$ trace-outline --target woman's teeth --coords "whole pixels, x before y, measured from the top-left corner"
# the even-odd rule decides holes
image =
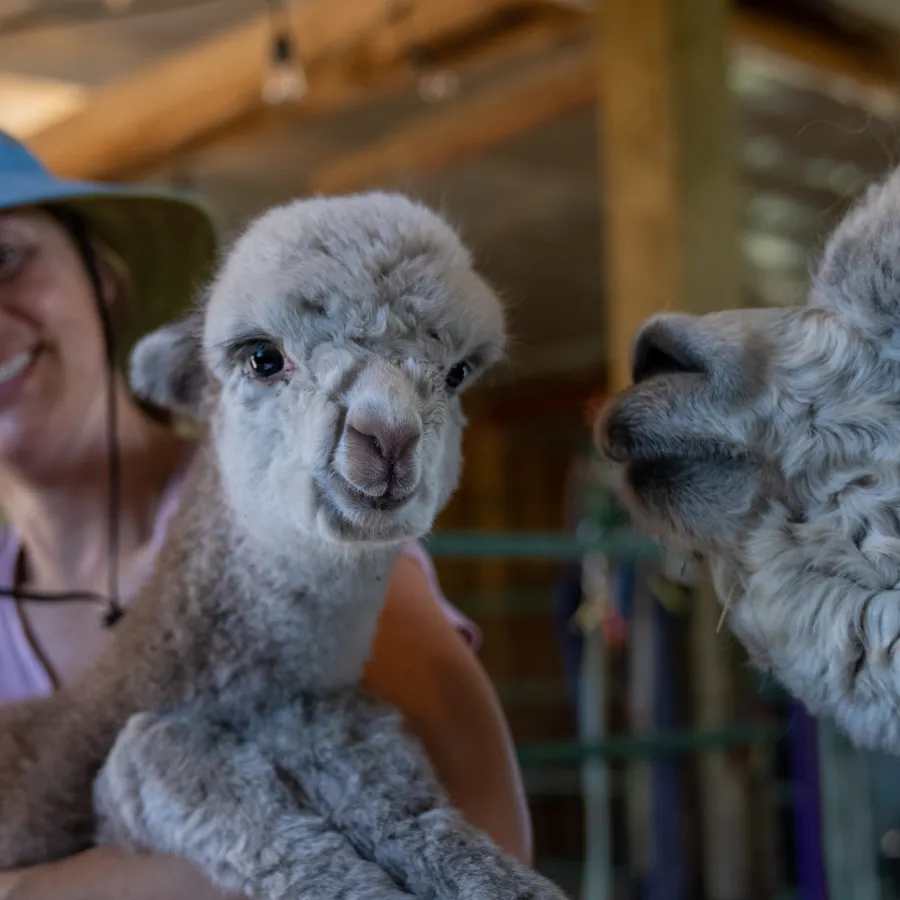
[[[33,351],[26,351],[15,356],[0,365],[0,385],[7,383],[22,373],[28,366],[32,360],[34,355]]]

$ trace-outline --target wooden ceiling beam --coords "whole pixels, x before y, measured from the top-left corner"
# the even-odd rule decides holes
[[[450,101],[381,139],[345,155],[323,167],[312,176],[313,187],[329,194],[358,189],[403,174],[432,172],[462,161],[500,141],[540,125],[595,97],[599,80],[595,77],[596,59],[584,44],[563,58],[545,59],[482,88],[479,92]],[[731,29],[735,46],[757,47],[866,86],[897,89],[897,81],[887,65],[879,57],[866,55],[854,45],[844,45],[834,39],[811,33],[771,15],[739,8],[732,15]],[[547,8],[565,8],[586,23],[592,16],[589,5],[546,0]],[[558,26],[573,31],[571,20]]]
[[[201,40],[161,61],[143,67],[93,91],[84,109],[30,136],[30,145],[46,164],[64,177],[107,178],[138,168],[259,107],[271,39],[269,19],[264,16]],[[519,0],[346,0],[308,0],[292,8],[292,27],[312,86],[318,67],[364,49],[383,65],[399,60],[418,44],[431,42],[467,29],[518,4]]]
[[[344,155],[312,174],[311,188],[332,194],[356,190],[397,174],[433,172],[477,155],[487,147],[549,121],[582,104],[590,102],[596,92],[596,53],[592,41],[588,40],[521,67],[470,94],[463,88],[461,95],[415,117],[412,123],[357,151]]]
[[[270,39],[269,19],[262,17],[217,34],[91,92],[82,107],[27,136],[32,147],[54,170],[68,177],[111,178],[136,171],[259,109]],[[408,62],[411,53],[468,35],[518,9],[535,9],[558,13],[556,23],[544,22],[544,38],[558,26],[560,34],[592,19],[591,3],[551,0],[308,0],[293,7],[292,24],[311,86],[298,111],[302,116],[330,111],[409,85],[415,74]],[[735,44],[757,46],[866,85],[896,90],[896,78],[881,58],[803,30],[770,14],[737,9],[732,19]],[[563,111],[575,99],[554,101],[537,87],[542,100],[530,110],[508,111],[495,122],[488,121],[502,91],[521,98],[526,107],[531,99],[527,75],[520,75],[519,95],[515,79],[490,91],[484,99],[467,99],[465,107],[482,122],[483,138],[456,135],[452,142],[458,153],[470,153]],[[396,166],[392,160],[410,159],[410,140],[422,140],[425,151],[422,160],[409,165],[433,167],[444,163],[432,156],[436,136],[449,134],[444,115],[455,116],[450,108],[431,113],[412,133],[372,147],[320,174],[324,181],[352,176],[352,166]],[[570,99],[582,97],[583,71],[575,60],[567,73],[563,64],[552,67]],[[500,57],[524,36],[510,33],[510,41],[494,38],[475,44],[472,54],[486,60],[493,51]],[[440,158],[448,162],[457,156],[444,152]]]
[[[845,77],[865,87],[874,87],[897,91],[899,86],[897,75],[886,56],[875,48],[868,50],[859,47],[857,42],[843,42],[834,38],[811,32],[796,24],[771,14],[739,8],[733,14],[733,37],[737,46],[757,47],[834,76]]]
[[[68,81],[30,76],[0,70],[0,128],[23,140],[52,123],[67,117],[84,108],[88,101],[89,90],[82,85]]]
[[[233,136],[244,135],[289,117],[304,118],[336,113],[386,99],[414,86],[424,72],[402,55],[391,65],[372,69],[371,61],[354,54],[352,64],[339,58],[327,61],[316,70],[309,92],[300,107],[260,107],[182,143],[174,152],[161,155],[149,160],[149,164],[122,170],[123,177],[140,179],[155,168],[211,141],[227,140]],[[578,17],[566,16],[540,4],[535,9],[521,9],[521,15],[501,17],[481,23],[470,31],[466,40],[449,40],[428,43],[427,69],[450,69],[464,79],[480,79],[497,68],[526,56],[557,48],[583,37],[590,32],[590,24]]]
[[[561,58],[542,61],[501,79],[478,92],[446,103],[433,112],[420,115],[408,126],[356,152],[348,154],[313,174],[312,188],[328,193],[339,193],[358,189],[395,173],[433,172],[476,155],[488,146],[542,124],[581,104],[589,102],[595,94],[596,62],[594,49],[589,45],[574,49]]]
[[[752,4],[741,5],[739,0],[731,11],[731,33],[733,44],[760,48],[832,75],[848,78],[863,86],[885,88],[895,91],[900,87],[896,67],[891,60],[891,49],[855,34],[841,35],[838,26],[833,26],[827,31],[821,28],[814,29],[799,22],[787,12],[775,13],[776,4],[770,3],[755,9]],[[595,7],[594,0],[541,0],[547,7],[562,8],[592,19]]]
[[[845,77],[865,86],[887,88],[896,91],[899,87],[897,71],[884,47],[864,42],[855,34],[840,38],[836,27],[829,32],[804,26],[788,15],[773,12],[774,4],[769,4],[767,9],[752,9],[737,3],[731,11],[731,36],[734,44],[760,48],[830,74]],[[595,5],[593,0],[541,0],[548,7],[563,8],[593,19]]]
[[[351,61],[336,59],[322,67],[303,106],[295,109],[299,115],[330,114],[389,97],[414,86],[417,80],[428,71],[451,69],[463,78],[479,77],[496,67],[529,54],[551,49],[589,32],[588,24],[579,18],[554,15],[551,10],[536,9],[513,24],[503,20],[476,23],[483,27],[470,29],[466,40],[456,42],[447,34],[443,42],[432,40],[417,46],[428,49],[423,66],[416,66],[406,53],[396,53],[392,62],[382,55],[374,62],[371,55],[363,54],[354,56]],[[417,45],[413,39],[405,45],[411,49]]]

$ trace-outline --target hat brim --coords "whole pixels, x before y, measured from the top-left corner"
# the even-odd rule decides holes
[[[14,177],[4,178],[0,195],[0,210],[39,205],[64,205],[81,214],[97,237],[109,246],[126,265],[133,288],[132,303],[123,326],[116,334],[117,356],[124,366],[134,345],[142,336],[187,311],[192,301],[211,275],[220,242],[213,215],[198,199],[169,190],[62,180],[43,174],[17,173]]]

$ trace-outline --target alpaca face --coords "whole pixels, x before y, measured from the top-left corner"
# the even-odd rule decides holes
[[[274,546],[292,546],[298,533],[338,542],[390,543],[425,534],[456,485],[460,469],[462,427],[461,393],[503,352],[504,325],[500,302],[473,270],[467,252],[452,229],[435,214],[401,196],[378,193],[334,199],[301,201],[267,212],[236,243],[211,288],[202,331],[203,356],[213,381],[212,433],[229,502],[251,529]]]
[[[633,386],[608,405],[598,426],[598,439],[608,458],[621,466],[621,483],[629,503],[654,531],[703,552],[728,552],[774,500],[785,506],[795,520],[817,521],[837,503],[852,500],[857,515],[872,514],[861,497],[873,497],[884,490],[885,473],[900,471],[900,362],[878,352],[877,347],[839,311],[814,306],[787,310],[741,310],[694,317],[668,314],[651,319],[640,332],[634,351]],[[864,542],[863,523],[853,521],[852,535]]]
[[[700,317],[661,315],[645,323],[633,350],[633,386],[612,400],[597,423],[596,442],[614,468],[619,494],[634,516],[657,535],[708,557],[720,599],[728,605],[731,626],[759,664],[768,667],[816,713],[834,716],[858,743],[900,751],[900,174],[871,189],[830,238],[807,307],[789,309],[728,311]]]

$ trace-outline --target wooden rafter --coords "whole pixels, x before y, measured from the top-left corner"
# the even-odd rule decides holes
[[[261,17],[219,33],[91,92],[85,103],[45,127],[30,126],[27,136],[35,151],[56,171],[69,177],[104,178],[135,172],[260,108],[270,35],[268,19]],[[480,57],[481,64],[495,52],[497,59],[531,43],[591,26],[593,3],[568,0],[308,0],[293,7],[292,22],[311,87],[298,112],[309,115],[332,111],[409,85],[414,75],[409,64],[410,53],[477,34],[475,45],[452,51],[450,63],[465,67],[467,56]],[[429,113],[408,130],[357,152],[318,174],[317,183],[330,189],[384,176],[399,166],[410,169],[434,168],[553,117],[579,99],[589,100],[596,87],[576,49],[570,67],[554,61],[486,87],[482,96],[469,96]],[[760,47],[870,86],[896,89],[896,78],[882,58],[799,29],[772,16],[739,9],[732,13],[732,35],[736,44]],[[550,15],[538,26],[510,31],[509,40],[477,33],[486,24],[522,9],[541,10]],[[540,83],[540,76],[558,79],[564,94],[555,101]],[[522,108],[493,115],[504,94]],[[465,116],[473,116],[470,126],[458,127]],[[436,145],[446,140],[444,152]]]
[[[260,106],[270,38],[270,20],[262,16],[242,25],[228,29],[95,90],[85,108],[31,136],[31,145],[53,170],[70,177],[93,178],[107,177],[145,164]],[[405,0],[309,0],[292,8],[292,26],[312,85],[317,69],[362,49],[383,65],[403,58],[413,47],[466,29],[517,4],[512,0]]]
[[[0,127],[21,139],[26,139],[49,124],[75,114],[87,105],[89,94],[88,88],[75,83],[54,79],[38,78],[15,73],[0,72]]]
[[[570,109],[591,100],[596,90],[596,54],[591,42],[583,42],[549,58],[543,58],[493,82],[483,89],[443,104],[434,111],[417,116],[411,124],[360,150],[343,156],[312,175],[312,187],[327,193],[338,193],[358,189],[396,173],[436,171],[477,154],[490,145],[548,121]]]
[[[817,34],[811,34],[795,24],[783,21],[768,14],[747,10],[737,10],[733,15],[733,34],[737,43],[752,47],[757,47],[830,74],[845,77],[863,86],[885,88],[894,91],[898,89],[897,71],[885,56],[876,49],[865,51],[856,46]]]
[[[726,74],[729,38],[734,25],[729,0],[630,0],[599,4],[598,37],[603,96],[598,111],[604,138],[600,156],[607,354],[611,390],[618,390],[632,383],[631,353],[636,332],[651,315],[666,310],[699,313],[741,305],[734,108]],[[671,834],[673,858],[686,858],[698,836],[704,847],[701,876],[695,890],[710,898],[737,900],[772,893],[754,882],[759,870],[752,865],[747,827],[752,796],[744,780],[722,753],[709,753],[696,762],[701,776],[690,834],[679,829]],[[721,728],[733,717],[739,682],[726,644],[716,634],[720,611],[705,579],[691,591],[689,633],[692,725],[698,728]],[[626,775],[637,820],[649,821],[645,774],[634,768]],[[653,656],[653,634],[639,628],[633,634],[635,658]],[[653,725],[637,704],[630,725],[636,731]],[[586,895],[603,896],[597,886],[587,885]]]
[[[497,67],[529,54],[552,49],[587,32],[586,23],[574,17],[554,15],[551,10],[538,8],[514,23],[502,18],[480,23],[483,27],[468,32],[466,40],[453,42],[453,32],[446,35],[450,40],[440,41],[437,33],[427,42],[408,36],[403,46],[411,49],[426,48],[425,70],[413,64],[405,53],[397,52],[392,62],[371,47],[353,57],[352,61],[337,59],[331,61],[318,72],[313,89],[298,114],[331,113],[388,97],[413,86],[426,69],[451,69],[465,78],[478,78]],[[384,36],[374,44],[384,46]]]
[[[313,175],[312,182],[316,188],[331,194],[355,189],[403,174],[431,172],[485,150],[495,143],[552,120],[575,105],[590,101],[596,93],[595,61],[583,43],[570,50],[567,58],[550,58],[532,62],[528,67],[420,116],[381,139],[334,160]],[[846,46],[821,35],[811,35],[794,25],[757,12],[738,10],[732,13],[731,29],[736,47],[757,47],[870,87],[897,89],[896,77],[880,57],[863,54],[856,46]],[[592,17],[591,4],[546,0],[548,8],[564,7],[575,19],[563,19],[554,26],[571,33],[586,26]]]

